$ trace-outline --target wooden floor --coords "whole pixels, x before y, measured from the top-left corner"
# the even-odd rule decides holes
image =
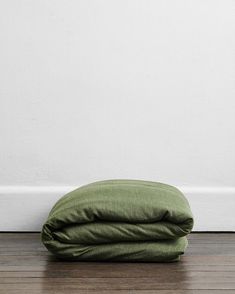
[[[189,236],[189,247],[179,263],[160,264],[154,263],[116,263],[62,262],[57,260],[47,252],[40,242],[40,238],[38,233],[2,233],[0,236],[0,293],[19,294],[52,293],[56,294],[65,293],[104,293],[109,294],[120,293],[139,293],[182,294],[191,293],[206,294],[210,293],[227,294],[235,294],[235,234],[230,233],[222,234],[216,234],[194,233]]]

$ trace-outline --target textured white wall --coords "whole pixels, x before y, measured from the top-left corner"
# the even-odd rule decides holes
[[[74,186],[96,180],[110,178],[138,178],[166,182],[174,185],[196,187],[235,187],[235,34],[235,1],[203,0],[161,0],[125,0],[73,1],[51,0],[47,1],[13,0],[1,0],[0,5],[0,139],[0,186]]]

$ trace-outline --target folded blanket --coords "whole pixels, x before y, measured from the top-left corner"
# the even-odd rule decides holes
[[[187,200],[179,190],[169,185],[153,182],[134,180],[109,180],[89,184],[69,193],[60,199],[52,209],[47,220],[42,229],[42,241],[48,250],[60,258],[83,261],[87,260],[100,261],[140,261],[153,262],[176,261],[184,251],[187,245],[186,235],[191,231],[193,224],[193,217]]]

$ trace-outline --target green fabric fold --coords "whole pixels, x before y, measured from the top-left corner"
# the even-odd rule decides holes
[[[69,193],[63,197],[54,205],[42,230],[41,236],[43,244],[57,257],[70,260],[113,261],[127,261],[166,262],[179,260],[180,255],[184,253],[187,246],[187,240],[185,236],[190,233],[193,226],[193,217],[187,200],[181,192],[174,187],[165,184],[153,182],[136,180],[109,180],[94,183],[81,187]]]

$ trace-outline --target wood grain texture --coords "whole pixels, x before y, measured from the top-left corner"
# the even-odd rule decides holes
[[[189,236],[189,246],[184,256],[182,256],[181,261],[176,263],[125,263],[79,262],[63,262],[58,260],[45,250],[40,241],[40,237],[38,233],[2,233],[0,236],[0,294],[25,294],[54,293],[58,294],[63,293],[104,293],[109,294],[120,293],[135,293],[150,294],[154,293],[167,294],[208,294],[212,293],[219,294],[230,294],[235,293],[235,233],[194,233]]]

